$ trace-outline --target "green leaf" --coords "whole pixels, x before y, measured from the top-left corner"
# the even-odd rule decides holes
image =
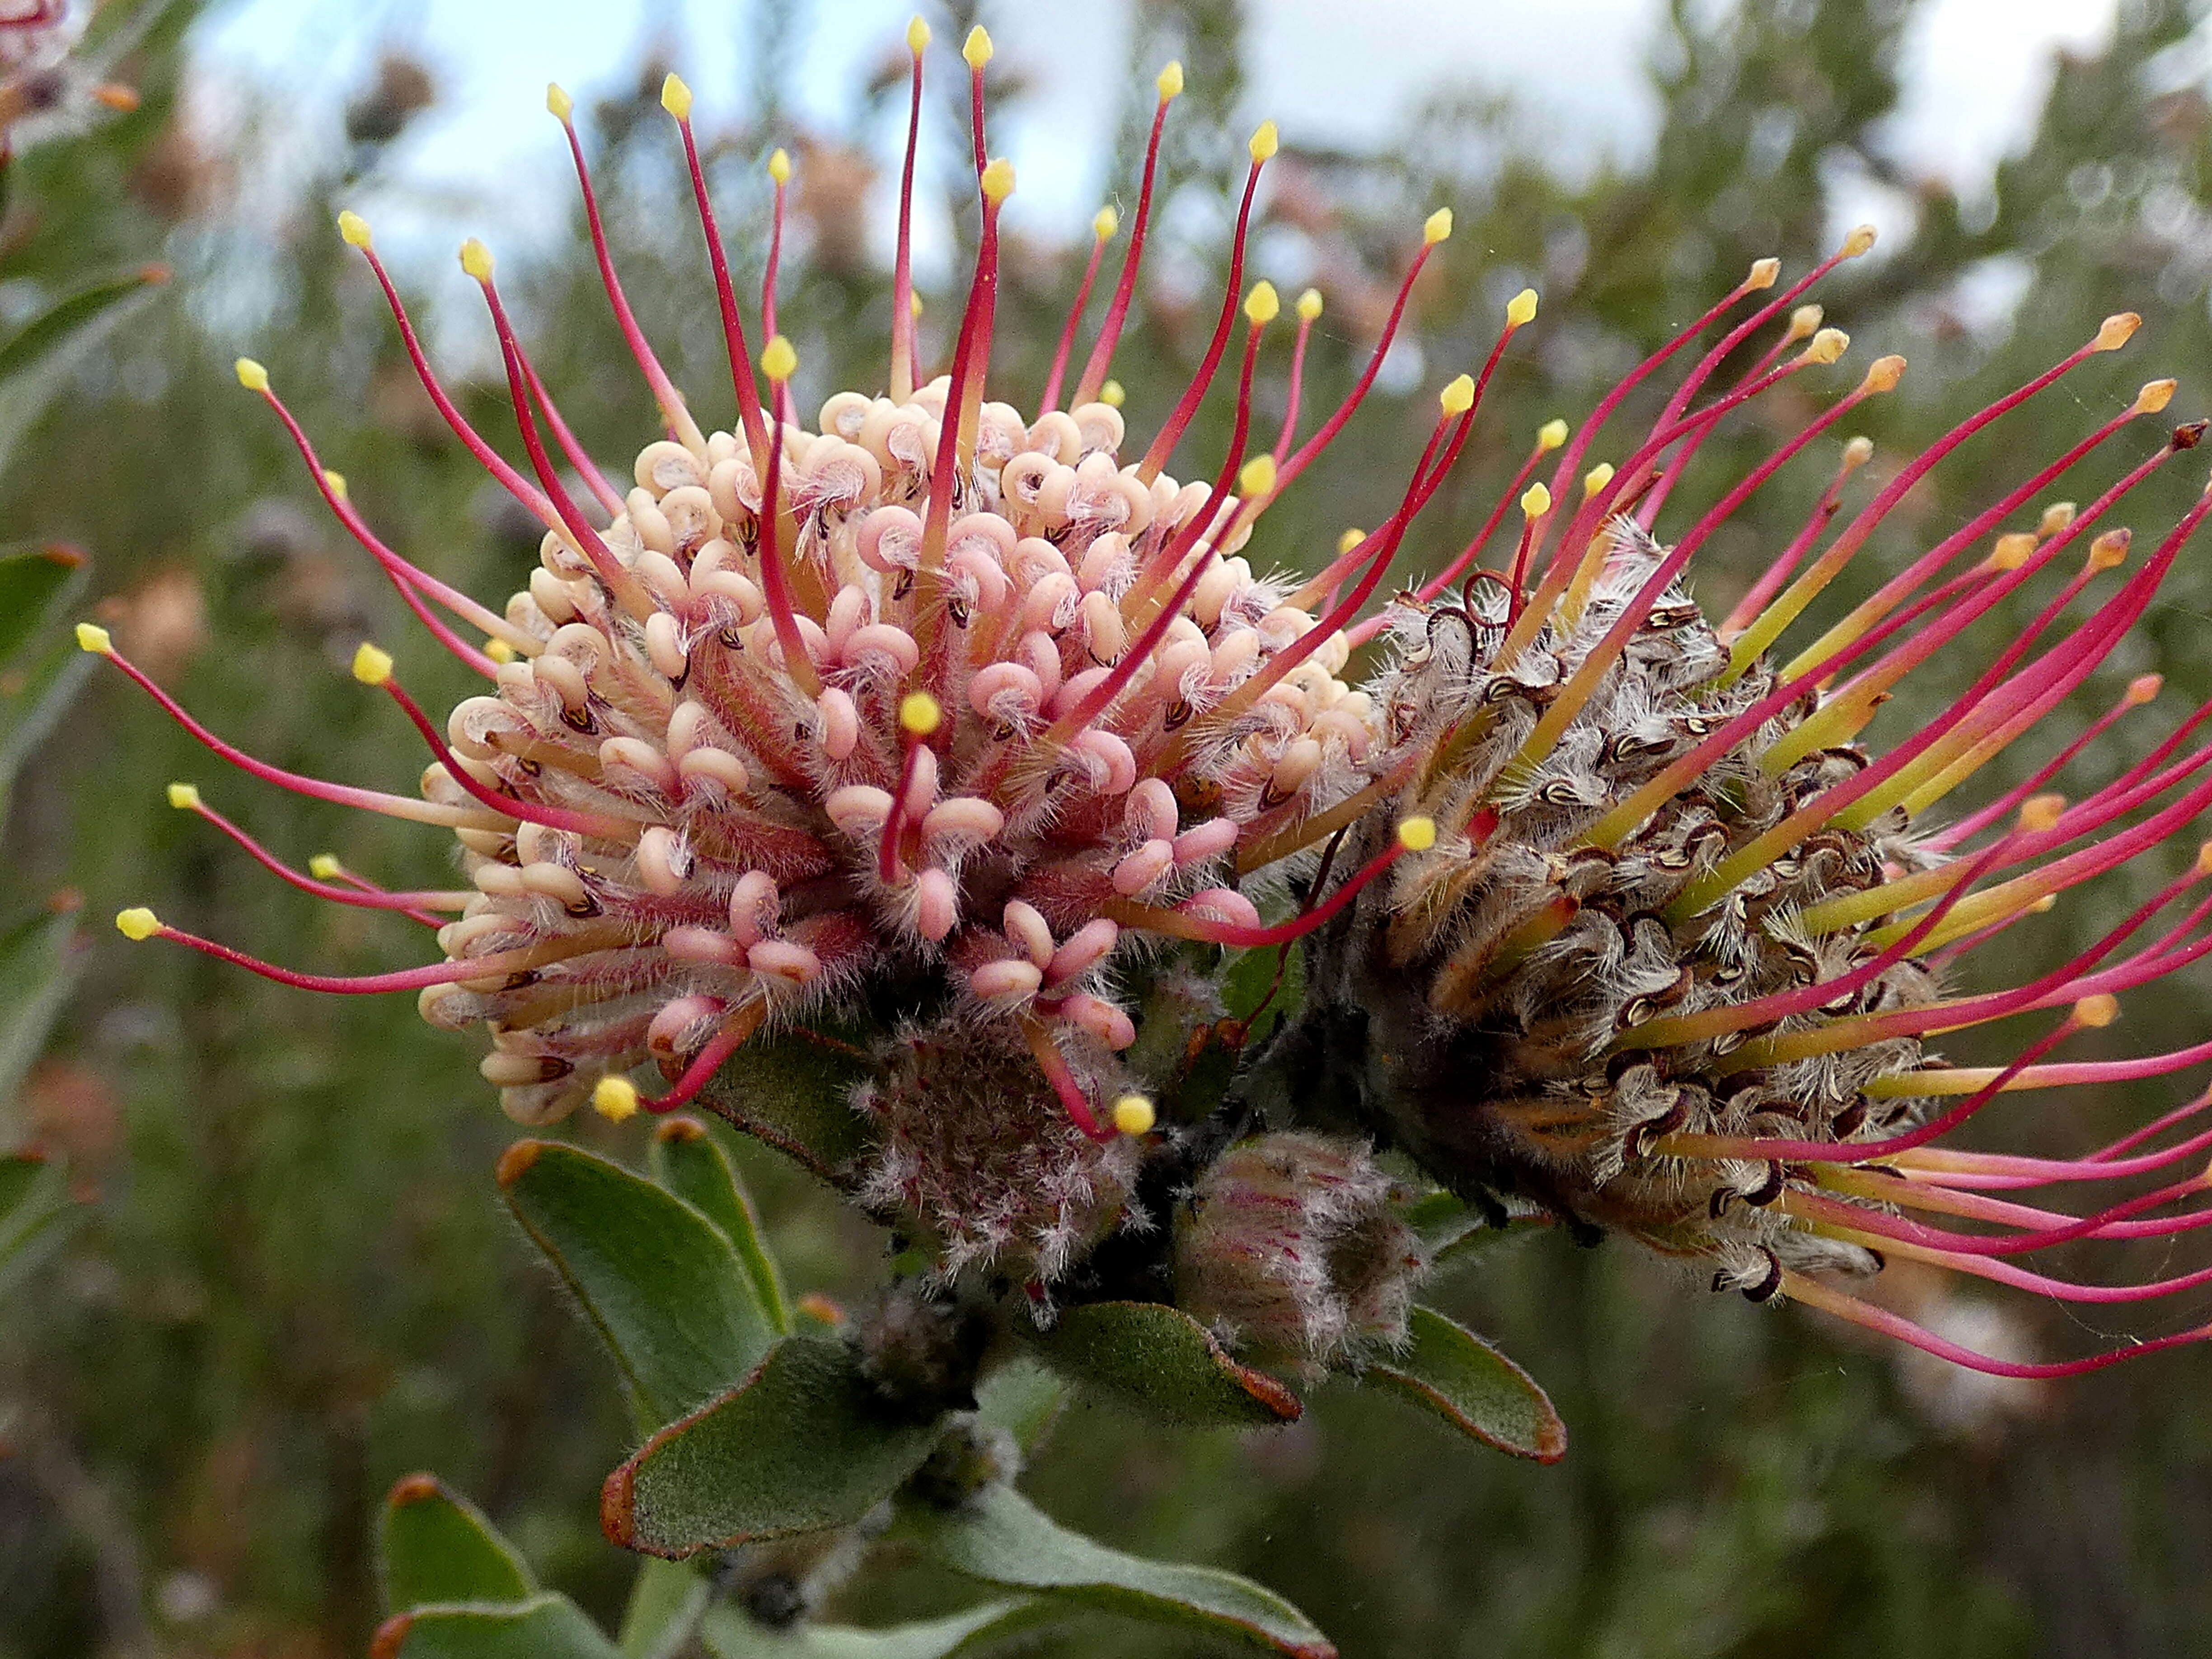
[[[75,916],[40,913],[26,919],[0,934],[0,1108],[13,1100],[46,1041],[53,1022],[73,987],[81,956]]]
[[[85,584],[85,555],[64,544],[10,549],[0,556],[0,665],[9,661]]]
[[[97,282],[61,299],[0,343],[0,468],[6,466],[21,435],[38,417],[73,362],[134,307],[131,304],[168,279],[167,268],[151,264],[126,276]]]
[[[511,1603],[460,1603],[421,1607],[388,1620],[376,1632],[370,1645],[370,1659],[622,1659],[621,1653],[574,1604],[562,1596],[548,1594]]]
[[[1566,1451],[1565,1427],[1544,1392],[1519,1366],[1468,1330],[1433,1310],[1416,1306],[1408,1319],[1408,1346],[1382,1364],[1370,1364],[1362,1375],[1397,1392],[1471,1437],[1498,1449],[1547,1463],[1558,1461]]]
[[[33,1153],[0,1156],[0,1291],[23,1275],[62,1239],[69,1225],[83,1212],[70,1199],[64,1170]]]
[[[382,1517],[382,1561],[387,1607],[396,1613],[434,1602],[517,1602],[532,1595],[538,1588],[526,1563],[478,1510],[428,1474],[404,1476],[389,1492]]]
[[[714,1592],[708,1578],[688,1563],[647,1558],[642,1561],[626,1606],[617,1641],[629,1659],[660,1659],[683,1652]]]
[[[655,1133],[652,1152],[654,1177],[664,1186],[708,1217],[728,1238],[750,1280],[762,1312],[776,1336],[790,1334],[790,1315],[780,1271],[762,1241],[752,1206],[726,1155],[702,1123],[690,1117],[676,1117],[661,1123]]]
[[[665,1423],[731,1387],[757,1365],[776,1335],[732,1245],[712,1220],[668,1191],[611,1162],[564,1144],[524,1139],[510,1147],[499,1164],[498,1180],[518,1219],[561,1273],[614,1355],[645,1426]]]
[[[872,1072],[872,1065],[854,1045],[807,1031],[793,1031],[768,1041],[750,1041],[724,1062],[701,1095],[700,1101],[733,1127],[779,1149],[834,1185],[844,1183],[850,1168],[870,1145],[866,1125],[849,1105],[852,1087]]]
[[[1067,1384],[1048,1367],[1027,1355],[1018,1353],[982,1378],[976,1387],[977,1418],[985,1425],[1006,1431],[1025,1455],[1032,1451],[1055,1420],[1067,1395]]]
[[[51,732],[64,710],[96,670],[95,657],[78,648],[73,640],[62,635],[26,663],[0,673],[0,817],[4,817],[9,791],[25,763]]]
[[[1492,1224],[1481,1212],[1448,1191],[1428,1192],[1406,1208],[1402,1217],[1420,1237],[1432,1266],[1472,1258],[1507,1242],[1515,1241],[1553,1225],[1549,1217],[1542,1215],[1514,1215],[1502,1226]]]
[[[1027,1631],[1054,1617],[1049,1605],[1026,1599],[996,1601],[946,1616],[884,1629],[870,1629],[802,1624],[781,1632],[759,1625],[736,1607],[719,1607],[708,1613],[702,1627],[702,1642],[713,1659],[953,1659],[953,1656],[975,1653],[999,1639]]]
[[[1189,1315],[1162,1303],[1109,1302],[1079,1305],[1064,1310],[1052,1329],[1036,1339],[1053,1368],[1076,1382],[1176,1423],[1200,1427],[1281,1424],[1300,1417],[1303,1407],[1292,1390],[1270,1375],[1238,1363]]]
[[[994,1585],[1036,1592],[1171,1626],[1200,1630],[1303,1659],[1334,1659],[1335,1648],[1292,1604],[1261,1586],[1220,1569],[1146,1560],[1114,1550],[1060,1527],[1008,1486],[988,1486],[956,1511],[908,1510],[903,1525],[933,1556],[954,1570]]]
[[[847,1343],[838,1339],[799,1336],[785,1340],[740,1387],[655,1434],[607,1479],[602,1492],[601,1522],[609,1538],[632,1549],[675,1559],[712,1547],[726,1547],[847,1524],[859,1519],[921,1466],[939,1437],[937,1423],[900,1422],[887,1417]]]

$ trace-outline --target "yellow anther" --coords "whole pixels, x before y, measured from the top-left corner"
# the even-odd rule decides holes
[[[592,1090],[592,1109],[610,1121],[619,1123],[635,1115],[640,1109],[640,1097],[636,1087],[625,1077],[610,1075],[601,1079]]]
[[[2100,571],[2114,568],[2125,561],[2132,539],[2131,531],[2121,526],[2100,535],[2093,541],[2087,562],[2089,569]]]
[[[336,855],[327,853],[312,855],[308,863],[309,872],[319,880],[332,881],[344,873],[344,866]]]
[[[2075,503],[2069,501],[2060,501],[2051,504],[2044,509],[2039,522],[2038,535],[2046,538],[2061,534],[2073,524],[2078,510]]]
[[[692,105],[692,91],[678,75],[672,71],[665,76],[660,98],[663,107],[679,122],[689,121]]]
[[[2130,705],[2140,706],[2154,700],[2162,689],[2163,677],[2157,673],[2149,673],[2135,678],[2130,681],[2125,691],[2124,700]]]
[[[786,337],[779,333],[769,339],[761,354],[760,365],[763,374],[772,382],[787,382],[796,371],[798,362],[795,349]]]
[[[1111,239],[1118,230],[1118,212],[1112,206],[1103,206],[1094,216],[1092,226],[1095,240],[1103,243]]]
[[[767,164],[767,170],[773,183],[780,186],[787,185],[792,176],[792,163],[787,151],[779,146],[771,155]]]
[[[944,716],[942,704],[928,691],[918,690],[908,693],[902,699],[898,712],[899,725],[904,732],[915,738],[927,738],[935,733],[942,723]]]
[[[1273,493],[1277,481],[1277,467],[1271,455],[1262,454],[1244,463],[1238,474],[1238,495],[1246,501],[1260,501]]]
[[[1863,255],[1874,246],[1877,239],[1877,231],[1872,224],[1863,223],[1851,229],[1845,238],[1841,249],[1842,257],[1853,258]]]
[[[349,210],[340,212],[337,218],[337,225],[343,240],[350,246],[366,249],[371,243],[370,227],[360,215]]]
[[[1437,837],[1437,828],[1432,817],[1418,814],[1401,820],[1397,826],[1396,836],[1400,845],[1406,850],[1417,853],[1429,850],[1435,846]]]
[[[546,106],[550,112],[564,124],[568,122],[573,112],[573,100],[557,82],[548,82],[546,93]]]
[[[1850,343],[1850,334],[1839,329],[1824,328],[1814,335],[1802,355],[1809,362],[1822,364],[1832,364],[1843,356]]]
[[[1126,400],[1126,390],[1118,380],[1108,380],[1102,384],[1099,392],[1099,400],[1110,407],[1120,408]]]
[[[1526,517],[1530,520],[1540,518],[1551,510],[1552,498],[1548,488],[1540,481],[1529,486],[1521,497],[1519,504]]]
[[[143,941],[161,931],[161,925],[155,913],[149,908],[143,907],[132,907],[120,911],[115,918],[117,928],[127,938],[135,942]]]
[[[82,650],[101,655],[113,656],[112,640],[107,629],[88,622],[81,622],[76,625],[75,634],[77,644]]]
[[[994,204],[1001,202],[1012,192],[1015,185],[1015,173],[1012,163],[1007,158],[999,157],[989,161],[984,169],[980,180],[981,192],[987,200]]]
[[[1824,308],[1817,304],[1808,304],[1796,308],[1791,313],[1787,338],[1793,341],[1810,337],[1820,326],[1824,318]]]
[[[1594,497],[1611,483],[1617,471],[1611,463],[1601,463],[1588,471],[1583,479],[1584,500]]]
[[[196,787],[188,782],[171,782],[167,787],[167,797],[168,803],[173,808],[182,811],[197,811],[202,804],[200,793]]]
[[[1255,325],[1263,325],[1273,321],[1279,315],[1280,303],[1278,293],[1271,283],[1263,278],[1253,287],[1244,304],[1244,313],[1249,321]]]
[[[2031,532],[2013,532],[1999,537],[1988,560],[1989,568],[1999,571],[2009,571],[2018,569],[2034,551],[2038,544],[2037,538]]]
[[[2067,801],[2063,795],[2053,793],[2034,795],[2024,803],[2019,811],[2018,822],[2021,830],[2038,833],[2047,832],[2055,827],[2065,811]]]
[[[495,637],[487,640],[483,648],[485,655],[495,663],[503,665],[516,660],[517,653],[514,647],[505,639]]]
[[[1156,85],[1160,100],[1164,102],[1171,100],[1181,94],[1184,88],[1184,73],[1182,66],[1178,60],[1170,60],[1159,73],[1156,79]]]
[[[465,273],[473,279],[481,283],[489,281],[494,267],[493,258],[488,247],[479,239],[471,238],[464,241],[459,251],[459,262]]]
[[[1743,285],[1746,292],[1762,291],[1771,287],[1778,279],[1781,267],[1779,259],[1771,256],[1758,259],[1752,265]]]
[[[2028,914],[2039,915],[2046,914],[2056,907],[2058,896],[2055,894],[2045,894],[2026,908]]]
[[[1845,471],[1854,471],[1864,465],[1872,459],[1875,447],[1871,439],[1863,435],[1857,435],[1850,440],[1845,445],[1843,455],[1843,467]]]
[[[2119,1010],[2117,997],[2108,994],[2096,994],[2079,1000],[2074,1006],[2073,1017],[2075,1023],[2084,1027],[2099,1028],[2108,1026],[2117,1019]]]
[[[241,356],[235,360],[234,371],[240,385],[249,391],[258,392],[268,391],[270,385],[270,377],[264,367],[255,360]]]
[[[994,52],[994,44],[987,30],[980,24],[972,27],[963,46],[962,56],[972,70],[981,70],[992,58]]]
[[[1447,207],[1436,210],[1425,222],[1422,231],[1425,245],[1433,246],[1449,238],[1453,231],[1453,210]]]
[[[1132,1092],[1119,1097],[1113,1102],[1110,1109],[1111,1121],[1117,1133],[1134,1137],[1152,1131],[1157,1120],[1156,1108],[1152,1101],[1142,1094]]]
[[[2140,326],[2142,319],[2136,313],[2126,312],[2107,318],[2100,325],[2094,340],[2094,349],[2100,352],[2107,352],[2118,349],[2125,344]]]
[[[2178,386],[2178,382],[2171,378],[2148,382],[2140,389],[2131,411],[2137,414],[2149,414],[2160,412],[2166,407]]]
[[[919,292],[909,294],[909,309],[911,317],[918,320],[924,313],[924,302]]]
[[[1337,554],[1340,556],[1348,554],[1365,539],[1368,532],[1359,527],[1351,527],[1343,532],[1339,538],[1336,546]]]
[[[393,659],[390,654],[368,641],[363,641],[358,647],[352,660],[351,670],[354,678],[364,685],[380,686],[390,681],[393,667]]]
[[[1262,162],[1274,155],[1279,149],[1279,134],[1276,122],[1271,119],[1263,122],[1255,131],[1248,143],[1248,153],[1254,162]]]
[[[341,501],[347,501],[349,495],[347,481],[343,474],[332,469],[325,469],[322,475],[332,495]]]
[[[1555,418],[1540,426],[1537,434],[1537,447],[1540,452],[1547,453],[1561,447],[1566,441],[1569,433],[1569,424],[1563,419]]]
[[[1308,288],[1300,294],[1295,304],[1296,313],[1302,320],[1310,322],[1318,319],[1323,311],[1323,297],[1316,289]]]
[[[1456,416],[1465,413],[1474,406],[1475,389],[1473,376],[1463,373],[1447,384],[1439,395],[1440,407],[1446,416]]]
[[[1877,359],[1870,365],[1862,385],[1863,392],[1869,394],[1887,392],[1894,389],[1899,382],[1907,365],[1906,359],[1900,356],[1892,354]]]
[[[906,40],[911,52],[917,56],[923,52],[933,38],[932,28],[921,15],[916,15],[911,18],[906,32]]]
[[[1534,320],[1539,310],[1540,296],[1533,288],[1524,288],[1509,301],[1505,309],[1505,316],[1509,326],[1516,328],[1526,325]]]

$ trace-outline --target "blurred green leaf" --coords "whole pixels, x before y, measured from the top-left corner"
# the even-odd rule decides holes
[[[23,1274],[61,1238],[69,1223],[81,1212],[69,1195],[64,1170],[30,1153],[0,1156],[0,1291]]]
[[[84,555],[63,544],[13,548],[0,555],[0,665],[8,662],[86,583]]]
[[[646,1426],[668,1422],[746,1376],[767,1352],[776,1333],[731,1242],[706,1216],[668,1191],[611,1162],[564,1144],[524,1139],[510,1147],[499,1164],[499,1182],[516,1217],[561,1273],[614,1355]]]
[[[641,1563],[624,1610],[618,1638],[623,1652],[631,1659],[659,1659],[684,1652],[714,1592],[708,1579],[690,1563],[646,1558]]]
[[[1106,1301],[1064,1310],[1053,1328],[1036,1340],[1053,1367],[1080,1386],[1103,1393],[1175,1423],[1201,1427],[1279,1424],[1297,1419],[1304,1409],[1297,1395],[1278,1379],[1235,1361],[1207,1331],[1188,1314],[1165,1304]]]
[[[1017,1354],[986,1376],[976,1387],[977,1416],[983,1424],[1006,1431],[1025,1455],[1036,1449],[1057,1417],[1068,1393],[1067,1383],[1048,1366],[1026,1354]]]
[[[655,1434],[607,1479],[602,1494],[602,1524],[611,1539],[641,1552],[677,1559],[710,1547],[726,1547],[849,1523],[890,1493],[923,1462],[939,1434],[937,1423],[899,1422],[887,1416],[847,1343],[840,1340],[798,1335],[779,1344],[756,1373],[733,1391]]]
[[[49,642],[45,649],[31,654],[28,660],[0,674],[0,817],[4,817],[8,796],[15,779],[33,752],[48,736],[63,714],[96,668],[96,659],[65,635]]]
[[[1261,1586],[1218,1569],[1150,1561],[1115,1551],[1058,1525],[1009,1486],[988,1486],[955,1511],[908,1510],[902,1523],[933,1556],[959,1572],[996,1585],[1033,1591],[1160,1624],[1196,1630],[1304,1659],[1332,1659],[1336,1650],[1294,1605]]]
[[[728,1238],[752,1283],[758,1305],[776,1336],[790,1333],[790,1315],[781,1273],[760,1237],[757,1216],[726,1154],[697,1120],[679,1116],[662,1123],[655,1132],[652,1153],[654,1178],[664,1186],[708,1217]]]
[[[1448,1191],[1436,1191],[1424,1195],[1405,1209],[1404,1218],[1420,1237],[1432,1266],[1475,1257],[1498,1245],[1549,1228],[1553,1224],[1547,1216],[1511,1216],[1503,1227],[1491,1224],[1482,1213]]]
[[[370,1659],[621,1659],[620,1652],[568,1598],[550,1594],[507,1604],[467,1603],[422,1607],[393,1617],[379,1628],[370,1645]]]
[[[75,981],[77,965],[76,916],[41,913],[23,920],[0,935],[0,1108],[13,1099],[44,1046],[50,1030]]]
[[[149,265],[130,274],[91,283],[55,302],[0,343],[0,469],[8,465],[18,441],[52,396],[67,368],[134,307],[126,302],[140,301],[170,277],[166,266]]]
[[[434,1603],[469,1601],[511,1602],[527,1599],[538,1589],[526,1563],[479,1510],[431,1475],[419,1474],[401,1479],[388,1495],[382,1516],[382,1554],[386,1605],[393,1613]]]
[[[714,1659],[952,1659],[952,1656],[978,1653],[996,1641],[1033,1629],[1054,1616],[1048,1605],[1030,1600],[1000,1600],[936,1619],[875,1630],[803,1624],[781,1632],[762,1626],[735,1607],[716,1607],[708,1614],[701,1632],[704,1645]]]
[[[849,1104],[852,1088],[873,1069],[855,1046],[813,1033],[795,1031],[747,1043],[724,1062],[701,1095],[701,1102],[735,1127],[783,1152],[827,1181],[838,1183],[869,1144],[866,1126]]]
[[[1495,1449],[1549,1463],[1565,1455],[1566,1429],[1542,1389],[1518,1365],[1458,1324],[1430,1309],[1415,1307],[1408,1321],[1408,1346],[1384,1364],[1371,1364],[1363,1375],[1397,1392],[1471,1437]]]

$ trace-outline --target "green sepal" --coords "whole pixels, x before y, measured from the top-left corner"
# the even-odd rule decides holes
[[[639,1552],[676,1559],[713,1547],[726,1547],[849,1524],[891,1492],[925,1461],[939,1434],[939,1423],[902,1421],[889,1415],[843,1340],[802,1335],[786,1339],[740,1386],[657,1432],[608,1477],[602,1492],[601,1522],[610,1540]]]
[[[562,1595],[546,1594],[509,1603],[470,1602],[427,1605],[393,1616],[379,1627],[369,1647],[370,1659],[622,1659],[621,1652],[579,1608]]]
[[[1235,1361],[1208,1331],[1189,1315],[1164,1303],[1103,1302],[1064,1310],[1052,1328],[1035,1340],[1053,1368],[1079,1384],[1174,1423],[1197,1427],[1268,1425],[1297,1420],[1304,1409],[1297,1395],[1274,1376]]]
[[[778,1267],[763,1243],[752,1206],[724,1150],[696,1119],[677,1116],[659,1125],[653,1140],[652,1169],[656,1181],[708,1217],[728,1238],[753,1285],[757,1302],[776,1336],[788,1334],[791,1328],[787,1299]]]
[[[641,1427],[667,1423],[748,1376],[777,1335],[735,1249],[714,1222],[669,1191],[608,1160],[566,1144],[525,1139],[511,1146],[498,1164],[498,1182],[517,1218],[564,1279],[608,1346],[629,1387]]]
[[[1558,1461],[1566,1451],[1566,1428],[1542,1389],[1518,1365],[1472,1333],[1434,1310],[1416,1306],[1409,1316],[1407,1346],[1364,1370],[1364,1379],[1382,1383],[1478,1441],[1500,1450],[1547,1463]]]
[[[530,1598],[538,1589],[524,1559],[477,1508],[432,1475],[418,1474],[402,1478],[388,1493],[382,1516],[381,1550],[386,1607],[396,1613],[428,1604],[459,1602],[514,1602]]]
[[[1118,1552],[1061,1527],[1006,1484],[984,1487],[955,1510],[941,1510],[908,1504],[900,1528],[943,1565],[981,1581],[1179,1628],[1201,1632],[1302,1659],[1334,1659],[1335,1648],[1295,1606],[1267,1589],[1221,1569],[1148,1560]]]
[[[748,1042],[725,1061],[699,1096],[699,1102],[735,1127],[787,1154],[815,1174],[836,1185],[849,1184],[851,1170],[871,1145],[866,1125],[850,1106],[851,1089],[875,1069],[856,1045],[824,1035],[799,1030]]]
[[[700,1631],[702,1644],[713,1659],[951,1659],[976,1653],[995,1642],[1033,1629],[1057,1616],[1049,1604],[1025,1598],[993,1601],[939,1618],[879,1629],[801,1624],[787,1630],[773,1630],[757,1623],[736,1607],[720,1607],[709,1611]]]

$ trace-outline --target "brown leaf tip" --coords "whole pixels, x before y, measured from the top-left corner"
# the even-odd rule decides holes
[[[368,1650],[369,1659],[397,1659],[414,1623],[416,1615],[412,1613],[404,1613],[386,1620],[374,1632]]]
[[[510,1146],[501,1156],[495,1170],[495,1180],[502,1188],[511,1187],[532,1166],[548,1143],[535,1139],[522,1139]]]
[[[390,1490],[386,1501],[387,1507],[395,1509],[442,1496],[442,1487],[437,1477],[428,1473],[416,1472],[402,1477]]]
[[[599,1513],[603,1533],[610,1541],[623,1548],[632,1548],[635,1530],[635,1471],[632,1462],[626,1462],[614,1469],[603,1482]]]
[[[654,1132],[656,1139],[665,1143],[687,1143],[706,1139],[708,1132],[703,1123],[696,1118],[686,1116],[667,1118],[658,1125]]]

